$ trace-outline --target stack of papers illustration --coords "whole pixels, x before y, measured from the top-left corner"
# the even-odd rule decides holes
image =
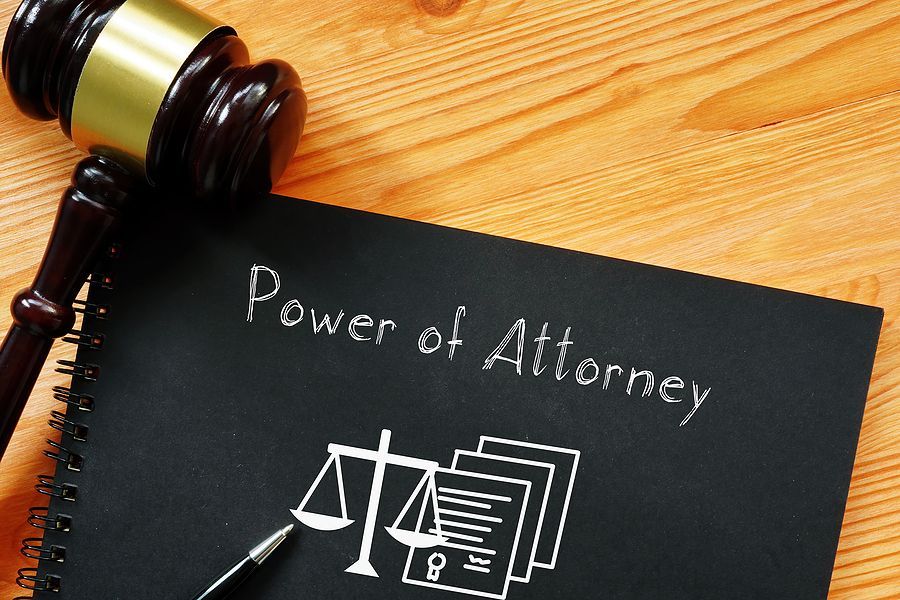
[[[403,577],[403,582],[490,598],[505,599],[511,582],[529,583],[534,568],[553,569],[561,540],[580,452],[575,450],[482,436],[477,451],[456,450],[451,469],[436,472],[438,483],[437,522],[448,541],[429,549],[411,548]],[[418,526],[430,525],[429,530],[434,533],[434,517],[429,515],[428,503],[423,502]]]

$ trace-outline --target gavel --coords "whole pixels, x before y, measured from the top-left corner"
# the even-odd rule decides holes
[[[246,45],[237,36],[235,30],[177,0],[24,0],[10,22],[2,52],[3,74],[15,105],[27,116],[45,121],[57,118],[64,134],[90,155],[76,166],[70,187],[63,193],[51,237],[34,282],[12,300],[13,322],[0,350],[0,459],[4,453],[54,340],[67,334],[75,324],[75,298],[122,219],[124,208],[135,199],[171,194],[216,203],[233,203],[270,190],[293,157],[306,119],[307,102],[295,69],[279,59],[251,63]]]

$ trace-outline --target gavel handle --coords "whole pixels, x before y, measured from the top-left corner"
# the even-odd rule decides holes
[[[31,391],[52,346],[52,338],[47,338],[32,334],[20,326],[14,324],[8,332],[0,350],[0,372],[3,376],[0,380],[0,396],[3,400],[0,410],[0,422],[2,422],[2,433],[0,433],[0,448],[5,451]]]
[[[3,456],[54,340],[68,333],[75,323],[74,301],[98,255],[108,243],[110,234],[119,223],[130,191],[136,187],[135,177],[110,159],[93,156],[80,161],[72,177],[72,186],[66,190],[60,202],[55,224],[39,270],[31,287],[20,292],[12,303],[13,323],[0,348],[0,459]]]

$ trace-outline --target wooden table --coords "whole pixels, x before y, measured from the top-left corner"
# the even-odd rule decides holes
[[[885,307],[886,314],[829,598],[900,598],[900,231],[900,6],[896,0],[389,0],[269,1],[198,0],[194,2],[236,27],[258,58],[273,55],[289,60],[303,75],[312,110],[302,147],[277,191],[283,194]],[[0,293],[3,303],[31,280],[49,233],[58,198],[79,155],[54,124],[32,123],[16,112],[5,92],[0,97]],[[23,521],[28,507],[42,502],[32,489],[35,474],[52,469],[42,454],[52,385],[65,382],[48,363],[0,469],[0,597],[15,596],[14,571],[26,562],[18,553],[19,539],[35,532]],[[0,21],[7,23],[18,0],[0,0]],[[72,347],[57,345],[50,359],[72,356]],[[4,309],[0,323],[5,331],[10,321]]]

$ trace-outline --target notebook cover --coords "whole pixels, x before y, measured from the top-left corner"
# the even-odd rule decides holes
[[[72,532],[46,536],[67,547],[66,562],[40,568],[63,577],[59,600],[186,598],[275,529],[293,522],[295,533],[235,596],[235,600],[313,598],[450,600],[454,598],[563,599],[602,598],[823,598],[827,594],[881,320],[881,309],[274,196],[237,221],[180,227],[170,219],[143,218],[115,264],[116,290],[92,290],[92,300],[111,303],[109,319],[85,324],[106,334],[103,352],[80,351],[79,360],[101,365],[99,381],[74,383],[97,398],[94,413],[70,413],[91,427],[87,443],[69,442],[86,456],[81,473],[59,469],[58,478],[78,485],[78,502],[52,504],[75,518]]]

